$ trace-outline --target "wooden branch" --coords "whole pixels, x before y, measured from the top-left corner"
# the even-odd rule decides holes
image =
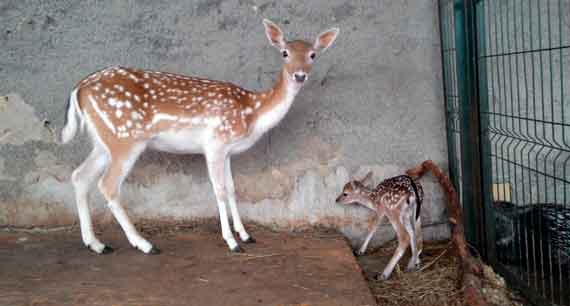
[[[449,220],[452,227],[452,240],[456,248],[461,261],[461,268],[462,274],[460,277],[463,289],[463,292],[466,304],[470,306],[484,306],[488,305],[482,294],[481,289],[482,264],[480,260],[474,257],[470,254],[464,233],[464,229],[463,214],[458,195],[449,178],[432,160],[426,160],[420,165],[405,172],[414,179],[419,179],[428,172],[431,171],[438,180],[447,195],[447,208]]]

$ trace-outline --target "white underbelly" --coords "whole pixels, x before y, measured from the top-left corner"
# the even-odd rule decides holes
[[[161,132],[149,142],[148,147],[155,150],[178,154],[200,154],[204,153],[204,149],[211,133],[206,129],[191,129],[193,130],[171,131]]]
[[[197,129],[177,131],[169,131],[161,132],[150,140],[148,147],[150,149],[178,154],[203,154],[209,149],[220,146],[220,143],[215,140],[212,134],[212,130],[207,128]],[[250,148],[262,137],[264,133],[258,133],[254,132],[245,137],[239,139],[234,142],[228,144],[228,153],[232,155],[242,153]]]
[[[262,137],[263,133],[256,133],[254,132],[249,135],[248,136],[241,139],[232,144],[230,150],[230,154],[238,154],[243,152],[249,149],[250,148]]]

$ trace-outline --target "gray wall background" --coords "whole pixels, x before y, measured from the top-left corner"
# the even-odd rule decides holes
[[[332,26],[340,26],[341,32],[336,43],[317,63],[308,83],[298,96],[291,110],[282,123],[262,139],[254,148],[233,159],[234,176],[237,185],[240,211],[245,219],[280,228],[295,229],[318,225],[337,227],[355,243],[361,241],[371,214],[365,208],[336,206],[334,199],[351,176],[365,174],[368,169],[374,170],[376,183],[386,176],[396,175],[428,158],[447,168],[444,112],[436,0],[295,1],[230,0],[190,1],[185,0],[95,1],[62,0],[58,1],[6,0],[0,3],[0,106],[0,226],[52,226],[76,223],[74,196],[69,179],[72,170],[80,164],[91,148],[86,136],[76,137],[71,145],[61,146],[54,141],[53,130],[58,133],[63,124],[66,100],[75,83],[91,72],[115,64],[194,75],[230,81],[250,89],[261,89],[271,86],[281,68],[281,55],[266,41],[261,20],[266,17],[279,24],[289,39],[301,38],[312,41],[318,33]],[[217,217],[217,209],[202,157],[146,152],[136,165],[123,188],[123,202],[133,219],[182,220]],[[422,180],[427,196],[422,214],[427,238],[440,238],[448,235],[443,202],[445,198],[435,180],[429,176]],[[97,223],[113,221],[98,192],[93,192],[90,204]],[[376,236],[375,243],[392,238],[394,232],[386,224]]]

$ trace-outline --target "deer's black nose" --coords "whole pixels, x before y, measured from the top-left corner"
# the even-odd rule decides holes
[[[294,77],[297,82],[302,83],[307,79],[307,75],[304,73],[300,72],[296,72],[295,74],[294,72]]]

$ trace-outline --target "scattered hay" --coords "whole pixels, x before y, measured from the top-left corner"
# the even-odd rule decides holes
[[[482,291],[487,301],[490,305],[505,306],[521,306],[525,305],[525,300],[508,288],[503,278],[495,273],[491,267],[487,265],[483,265],[483,274]]]
[[[141,234],[148,237],[167,236],[175,235],[181,233],[188,232],[203,231],[208,229],[214,227],[214,220],[205,220],[198,221],[194,220],[190,221],[180,220],[163,220],[159,221],[144,219],[136,221],[135,226]]]
[[[135,222],[135,226],[139,232],[146,237],[169,236],[187,232],[216,233],[221,233],[219,218],[202,218],[194,220],[162,220],[140,219]],[[317,237],[325,239],[344,239],[344,236],[339,233],[336,229],[318,225],[316,226],[290,229],[287,233],[293,236],[298,236]],[[260,224],[255,222],[248,221],[246,225],[248,232],[252,232],[261,231],[273,233],[281,233],[287,231],[277,226],[274,227]],[[101,229],[107,226],[116,226],[116,224],[107,224],[100,227]]]
[[[383,269],[395,250],[395,243],[389,243],[370,255],[362,257],[361,262],[373,294],[377,298],[378,305],[397,306],[431,306],[435,305],[450,306],[463,305],[462,293],[457,286],[457,281],[459,262],[456,256],[451,255],[452,245],[448,242],[425,243],[422,259],[422,266],[418,272],[404,272],[401,267],[405,267],[408,258],[404,257],[397,266],[390,279],[383,281],[377,281],[373,279],[374,275]],[[366,260],[364,257],[376,257],[372,260]],[[371,268],[371,264],[376,265]]]
[[[395,306],[454,306],[465,305],[462,288],[459,289],[460,261],[450,241],[432,242],[424,243],[424,249],[421,256],[422,262],[420,269],[415,272],[407,272],[403,270],[409,257],[405,255],[395,269],[390,279],[383,281],[378,281],[373,278],[376,274],[381,272],[393,254],[397,243],[393,241],[384,245],[370,254],[358,258],[373,294],[376,298],[378,305]],[[485,299],[489,305],[504,306],[520,306],[525,305],[525,301],[506,286],[505,281],[488,266],[484,264],[483,268],[482,289]]]

